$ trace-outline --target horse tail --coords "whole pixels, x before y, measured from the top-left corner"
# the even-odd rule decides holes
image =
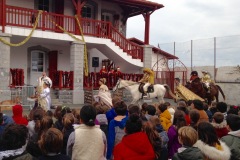
[[[164,86],[169,94],[172,98],[177,99],[177,98],[172,92],[170,88],[167,84],[162,85]]]
[[[225,102],[225,95],[220,86],[218,85],[216,85],[219,90],[221,93],[224,100]]]

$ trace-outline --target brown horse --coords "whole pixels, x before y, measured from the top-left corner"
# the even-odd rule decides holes
[[[204,83],[201,82],[200,78],[196,78],[196,79],[191,82],[193,83],[189,83],[189,81],[186,85],[187,88],[199,96],[206,100],[207,100],[208,104],[211,104],[212,100],[213,102],[215,98],[217,103],[219,100],[219,91],[220,91],[223,97],[223,98],[225,102],[225,96],[220,86],[218,85],[216,85],[212,83],[210,83],[210,92],[208,92],[206,88]]]

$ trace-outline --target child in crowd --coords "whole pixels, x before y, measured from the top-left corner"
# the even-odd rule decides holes
[[[148,121],[152,116],[155,116],[156,112],[156,108],[152,105],[148,105],[146,108],[146,112],[145,116]]]
[[[193,100],[192,103],[192,107],[191,105],[192,108],[197,110],[199,112],[200,116],[199,122],[209,122],[209,119],[207,113],[204,111],[203,102],[199,100]]]
[[[231,153],[229,147],[223,142],[219,140],[213,126],[208,122],[200,122],[198,126],[198,139],[199,139],[195,144],[194,146],[199,148],[203,154],[204,156],[204,160],[229,160],[231,155]]]
[[[155,156],[153,148],[146,134],[142,132],[142,122],[139,116],[135,114],[132,114],[127,121],[126,124],[125,128],[126,136],[124,136],[122,140],[119,144],[115,146],[114,151],[114,160],[132,159],[133,160],[155,160]]]
[[[67,145],[67,155],[71,157],[71,158],[75,160],[80,158],[84,160],[96,160],[105,159],[106,151],[106,137],[104,133],[99,127],[95,125],[96,113],[96,108],[91,105],[86,105],[81,108],[80,113],[80,120],[81,124],[75,127],[75,131],[70,134]]]
[[[209,121],[210,122],[212,122],[212,118],[213,114],[212,113],[209,109],[209,107],[207,103],[203,103],[203,108],[207,115],[208,115]]]
[[[127,105],[122,101],[120,101],[115,104],[114,108],[117,115],[114,119],[110,121],[109,126],[108,133],[107,144],[108,142],[107,149],[107,159],[111,159],[114,146],[115,146],[121,141],[123,136],[125,135],[124,128],[128,117],[126,116],[127,110]]]
[[[32,156],[26,151],[26,144],[28,137],[28,131],[27,127],[23,125],[13,124],[9,124],[5,129],[2,136],[0,148],[0,159],[3,160],[32,160]]]
[[[146,122],[146,124],[145,122],[143,126],[143,130],[147,135],[149,140],[153,147],[155,154],[155,158],[156,156],[155,160],[168,160],[167,149],[168,148],[164,145],[163,144],[162,139],[159,135],[154,126],[151,122]],[[152,117],[150,119],[154,118],[155,117]],[[156,116],[155,118],[159,119]]]
[[[191,110],[189,114],[190,116],[190,126],[193,127],[197,132],[197,127],[199,122],[200,116],[199,112],[197,110],[193,109],[194,110]]]
[[[162,145],[166,147],[167,148],[168,143],[169,139],[167,133],[163,128],[158,117],[153,116],[153,117],[150,118],[149,123],[150,121],[153,126],[154,130],[156,130],[160,137],[161,137],[162,141]]]
[[[4,114],[0,112],[0,136],[1,136],[7,125],[14,123],[14,121],[11,117]]]
[[[108,120],[108,124],[112,119],[115,119],[113,118],[117,116],[117,115],[114,108],[116,103],[122,100],[121,99],[121,98],[117,96],[116,96],[112,98],[112,102],[113,106],[111,109],[106,112],[106,116]]]
[[[170,102],[166,102],[163,104],[167,105],[167,109],[169,112],[171,116],[171,124],[173,121],[175,110],[176,108],[169,103]]]
[[[169,127],[172,125],[171,120],[171,115],[169,111],[167,109],[167,105],[165,104],[160,104],[158,107],[160,114],[160,118],[159,116],[161,123],[161,124],[165,131],[168,131]]]
[[[227,114],[232,114],[239,115],[240,107],[238,106],[230,106],[229,110],[228,110]]]
[[[187,106],[185,102],[186,101],[179,101],[178,104],[177,109],[178,109],[184,112],[185,114],[185,119],[188,126],[190,124],[190,120],[189,111],[187,108]]]
[[[178,140],[178,131],[181,127],[186,126],[186,122],[184,112],[180,110],[176,110],[175,114],[174,112],[174,117],[173,124],[170,126],[167,134],[168,134],[169,141],[168,144],[168,157],[170,160],[173,156],[178,150],[178,148],[182,147],[181,146],[181,145]]]
[[[198,138],[197,131],[191,127],[189,126],[184,126],[178,130],[178,137],[179,143],[183,146],[177,150],[179,151],[173,155],[173,160],[202,160],[204,159],[203,155],[199,149],[195,147],[192,146],[197,142]]]
[[[213,116],[213,120],[212,124],[215,130],[218,137],[218,138],[222,138],[222,137],[227,135],[229,131],[228,132],[226,120],[224,120],[224,115],[220,112],[216,112]]]
[[[108,121],[105,113],[106,113],[105,107],[106,108],[109,106],[103,106],[100,104],[96,104],[95,106],[97,114],[96,116],[96,120],[97,120],[100,126],[100,128],[105,134],[107,138],[108,128]]]
[[[40,139],[38,142],[40,148],[43,154],[43,155],[39,157],[39,160],[70,160],[70,157],[67,156],[62,154],[58,154],[61,152],[63,145],[63,137],[62,132],[55,128],[51,128],[46,131],[46,132],[42,134]]]
[[[224,117],[225,121],[226,119],[227,113],[227,109],[228,107],[226,103],[224,102],[218,102],[216,106],[216,107],[218,111],[219,112],[223,113]]]
[[[73,114],[71,113],[66,113],[63,118],[63,125],[64,127],[62,132],[63,134],[63,144],[62,151],[61,153],[66,155],[66,148],[68,140],[68,139],[70,135],[74,130],[73,125],[75,121],[75,118]]]
[[[12,108],[13,115],[12,117],[15,123],[17,124],[21,124],[27,126],[28,124],[28,120],[24,117],[23,117],[22,113],[23,115],[23,107],[21,105],[17,104],[18,105],[14,105]]]
[[[227,136],[222,137],[222,139],[221,140],[226,143],[229,148],[230,148],[231,152],[231,159],[229,160],[239,160],[240,158],[240,116],[232,114],[228,114],[227,117],[226,122],[227,120],[227,127],[228,127],[230,131]]]

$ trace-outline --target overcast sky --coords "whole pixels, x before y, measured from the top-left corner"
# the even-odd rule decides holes
[[[151,15],[150,32],[150,43],[153,45],[169,43],[172,46],[171,42],[176,42],[182,44],[179,49],[178,52],[182,54],[184,52],[189,52],[189,46],[188,42],[195,39],[194,44],[199,41],[198,48],[194,46],[196,50],[204,50],[205,53],[213,48],[213,40],[210,38],[217,37],[221,37],[235,35],[240,35],[240,0],[150,0],[164,5],[165,7],[156,11]],[[128,28],[127,37],[135,37],[144,40],[144,20],[142,16],[138,16],[129,19],[127,25]],[[229,49],[237,48],[239,54],[240,48],[240,38],[237,36],[224,39],[219,38],[218,47],[220,48],[220,41],[222,41],[221,43],[226,43],[226,40],[231,41],[235,41],[235,43],[231,45],[231,44],[222,48]],[[162,50],[166,50],[169,52],[174,49],[167,49],[167,44],[160,46]],[[219,60],[223,58],[218,56]],[[210,59],[214,57],[212,54]],[[202,42],[201,39],[205,39]],[[232,64],[231,60],[229,63]],[[225,49],[221,49],[222,51]]]

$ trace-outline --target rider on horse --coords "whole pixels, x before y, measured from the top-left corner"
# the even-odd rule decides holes
[[[206,86],[208,92],[210,92],[210,83],[212,83],[211,77],[210,76],[208,72],[204,70],[202,71],[203,77],[202,76],[201,80]]]
[[[191,73],[190,82],[194,81],[195,79],[199,78],[198,73],[197,71],[192,71]]]
[[[142,95],[146,97],[147,95],[147,91],[149,86],[154,84],[154,72],[149,68],[145,68],[143,71],[144,74],[143,77],[139,82],[141,83],[145,83],[143,87],[144,93],[144,95]]]

